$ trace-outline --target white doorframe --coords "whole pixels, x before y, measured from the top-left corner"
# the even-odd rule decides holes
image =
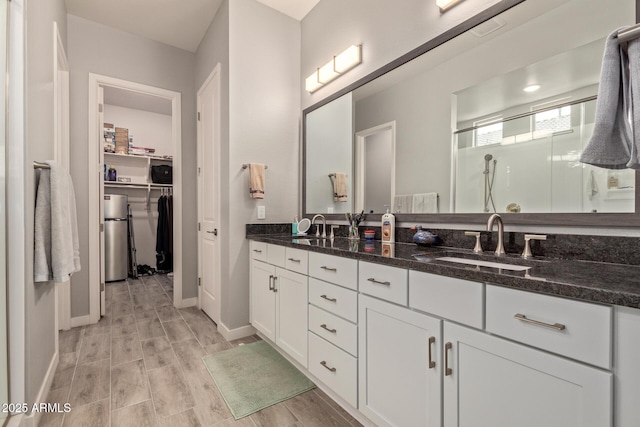
[[[396,122],[392,121],[371,128],[360,131],[356,133],[355,173],[354,187],[355,197],[355,211],[361,211],[364,207],[364,188],[366,176],[365,175],[365,142],[367,137],[382,132],[387,131],[391,131],[391,148],[392,152],[391,165],[391,182],[390,209],[392,207],[395,196],[395,173],[396,141]]]
[[[216,217],[220,220],[220,142],[221,138],[220,129],[220,80],[221,64],[218,63],[197,92],[197,104],[198,112],[201,101],[201,96],[209,84],[213,84],[218,97],[214,101],[216,105],[214,117],[214,145],[215,159],[213,167],[216,175],[215,179],[217,187],[216,196],[217,200],[216,204],[217,208]],[[203,166],[204,154],[203,156],[202,135],[201,128],[203,121],[198,120],[197,132],[198,174],[197,185],[198,211],[198,223],[202,218],[202,180],[200,172]],[[221,310],[221,299],[220,294],[221,286],[221,279],[220,268],[215,268],[215,282],[218,286],[216,304],[216,311],[220,316]],[[198,278],[202,277],[202,265],[200,258],[202,249],[200,243],[200,236],[198,236]],[[197,308],[202,309],[202,286],[198,286],[198,301]],[[220,249],[217,252],[217,259],[212,261],[219,267],[221,264]],[[218,235],[218,247],[220,244],[222,232],[219,228]],[[222,319],[212,319],[219,325]]]
[[[101,263],[99,247],[100,243],[100,223],[99,200],[100,188],[103,178],[103,159],[102,145],[97,142],[101,140],[101,131],[98,124],[98,96],[99,88],[114,88],[136,92],[169,100],[172,104],[172,136],[173,158],[173,197],[175,209],[173,217],[174,249],[173,267],[174,273],[174,306],[180,308],[184,306],[182,295],[182,178],[181,155],[182,144],[181,137],[181,93],[97,74],[89,73],[89,100],[88,110],[89,122],[88,141],[96,141],[89,144],[88,162],[89,169],[89,274],[90,322],[95,323],[100,319],[100,269]]]
[[[54,144],[55,148],[54,159],[68,172],[70,168],[69,149],[69,68],[66,54],[57,23],[53,22],[53,71],[54,93]],[[68,330],[71,326],[71,303],[70,280],[63,283],[55,283],[56,329]],[[56,337],[56,352],[58,348],[58,342]]]

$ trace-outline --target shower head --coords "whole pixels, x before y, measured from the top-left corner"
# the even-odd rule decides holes
[[[486,154],[484,157],[485,162],[486,161],[489,161],[493,159],[493,156],[490,154]]]

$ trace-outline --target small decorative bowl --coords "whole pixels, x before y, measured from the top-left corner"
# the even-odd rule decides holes
[[[417,231],[413,237],[413,242],[419,245],[426,246],[436,245],[436,244],[440,243],[440,238],[436,235],[428,231],[422,229],[422,226],[418,225],[410,229]]]

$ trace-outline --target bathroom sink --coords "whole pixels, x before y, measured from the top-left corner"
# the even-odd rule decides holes
[[[455,257],[446,256],[436,258],[437,261],[444,261],[474,266],[481,267],[487,267],[506,270],[517,271],[522,271],[530,269],[532,267],[513,264],[501,263],[489,261],[471,259]]]

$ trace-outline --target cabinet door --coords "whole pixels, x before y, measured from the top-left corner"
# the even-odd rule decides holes
[[[452,372],[444,375],[444,425],[467,427],[483,426],[502,427],[601,427],[612,426],[612,374],[589,366],[464,327],[444,322],[445,360]],[[447,349],[447,343],[451,343],[451,348]]]
[[[308,278],[304,275],[277,268],[276,275],[275,290],[277,294],[277,323],[276,344],[306,368],[307,364],[308,306]]]
[[[441,321],[432,317],[368,297],[359,295],[359,409],[377,425],[411,426],[440,426],[442,421],[441,412],[441,375],[442,370],[441,349]]]
[[[251,322],[254,327],[272,341],[275,341],[276,327],[276,293],[272,290],[273,286],[273,279],[275,276],[275,267],[271,265],[258,261],[252,260],[251,265]]]

